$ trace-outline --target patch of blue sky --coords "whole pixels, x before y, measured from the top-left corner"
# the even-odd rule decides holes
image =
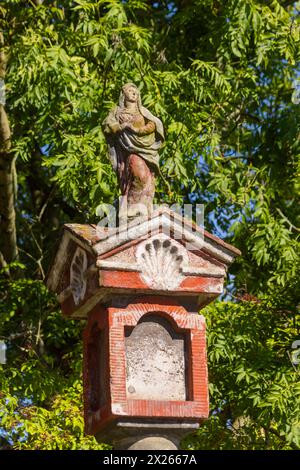
[[[25,430],[24,423],[17,423],[12,429],[8,430],[0,426],[0,436],[12,447],[16,441],[20,442],[24,442],[28,438],[28,434]],[[34,403],[31,397],[25,397],[19,399],[18,404],[18,409],[30,406]],[[5,399],[5,405],[9,405],[9,399]],[[17,412],[16,414],[16,421],[17,419]]]

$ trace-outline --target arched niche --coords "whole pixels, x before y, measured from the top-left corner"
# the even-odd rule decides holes
[[[125,327],[125,334],[126,368],[126,393],[128,398],[133,399],[180,401],[188,400],[188,375],[186,355],[188,344],[187,338],[184,331],[179,331],[175,324],[158,312],[154,312],[143,316],[135,327]]]

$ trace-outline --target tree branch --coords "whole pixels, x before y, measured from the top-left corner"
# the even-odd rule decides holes
[[[300,228],[296,227],[295,225],[291,223],[289,219],[285,216],[281,210],[281,209],[276,207],[276,210],[281,216],[288,224],[290,228],[291,229],[296,230],[294,231],[300,232]]]
[[[267,429],[269,430],[268,431],[277,437],[283,442],[286,442],[285,438],[282,436],[280,434],[277,430],[271,427]],[[289,443],[290,447],[294,450],[299,450],[299,447],[293,443]]]
[[[9,263],[15,260],[18,254],[17,248],[16,227],[15,200],[16,175],[15,166],[15,159],[11,149],[11,130],[9,120],[5,108],[4,99],[0,105],[0,249],[4,260],[0,259],[1,266],[6,265],[2,262]],[[0,78],[4,84],[5,74],[6,76],[7,55],[5,50],[4,35],[0,31]]]

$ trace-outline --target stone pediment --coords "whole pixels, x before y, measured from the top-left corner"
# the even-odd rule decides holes
[[[64,226],[63,236],[47,280],[48,287],[57,294],[64,313],[78,317],[85,317],[87,311],[96,303],[119,293],[131,295],[136,293],[162,295],[166,293],[197,298],[198,304],[202,306],[221,294],[227,268],[240,251],[167,208],[163,208],[153,213],[150,218],[135,220],[128,225],[115,228],[104,228],[92,225],[68,224]]]

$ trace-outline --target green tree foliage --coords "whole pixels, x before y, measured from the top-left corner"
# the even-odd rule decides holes
[[[228,239],[241,249],[243,255],[232,268],[225,298],[204,310],[208,325],[208,352],[210,364],[211,416],[199,431],[184,441],[185,448],[286,449],[300,448],[300,405],[299,366],[293,364],[292,343],[299,338],[299,190],[300,110],[296,82],[299,72],[299,2],[280,0],[176,0],[172,2],[139,0],[122,1],[118,0],[7,0],[0,2],[1,52],[7,63],[5,74],[6,96],[5,110],[11,131],[11,147],[6,149],[1,141],[0,153],[16,162],[17,172],[16,222],[18,251],[18,260],[5,259],[5,247],[0,246],[1,277],[0,302],[0,339],[6,340],[8,363],[0,367],[0,438],[3,448],[50,449],[105,448],[91,437],[84,437],[81,394],[82,324],[62,319],[57,303],[44,287],[43,281],[53,255],[60,227],[68,221],[94,222],[99,203],[112,203],[118,196],[116,179],[108,160],[101,122],[117,99],[121,85],[131,80],[140,86],[144,104],[163,120],[167,137],[161,156],[161,176],[158,180],[157,202],[196,202],[205,204],[205,221],[207,229]],[[7,192],[5,174],[0,167],[0,189]]]

